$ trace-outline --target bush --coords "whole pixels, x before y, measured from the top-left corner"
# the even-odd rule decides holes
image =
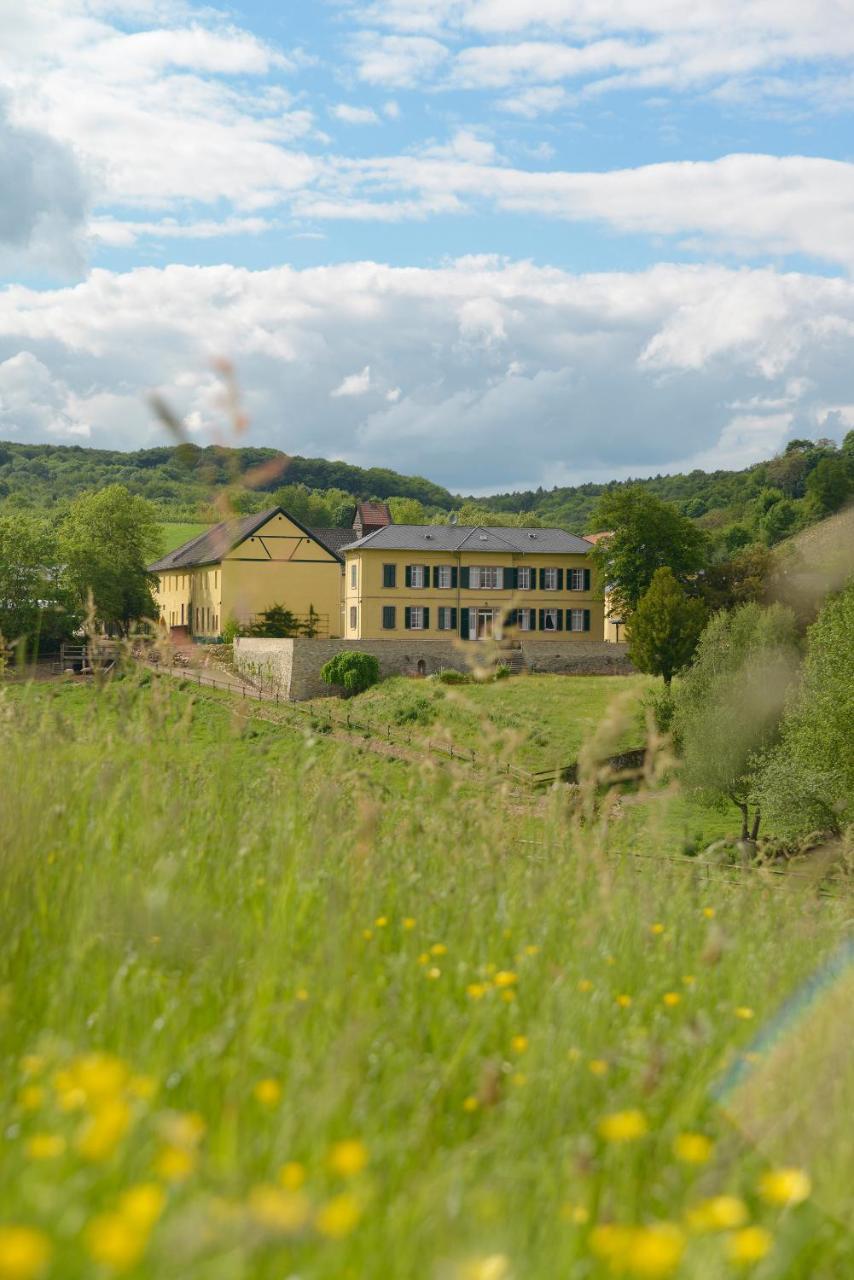
[[[404,703],[395,709],[392,715],[393,722],[398,725],[417,724],[426,725],[432,723],[436,716],[436,709],[432,701],[423,695],[419,695],[411,701]]]
[[[494,679],[497,681],[509,678],[511,674],[511,670],[508,665],[502,663],[497,666],[494,673]]]
[[[471,677],[469,673],[465,672],[461,672],[455,669],[442,669],[437,673],[436,678],[442,683],[446,685],[463,685],[471,682]]]
[[[233,644],[235,640],[244,634],[243,628],[234,615],[232,614],[225,623],[222,629],[222,637],[225,644]]]
[[[362,692],[378,682],[379,678],[379,662],[373,655],[356,651],[342,651],[325,663],[320,672],[321,678],[327,683],[341,686],[351,696]]]

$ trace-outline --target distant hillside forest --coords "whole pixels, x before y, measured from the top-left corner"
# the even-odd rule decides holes
[[[227,488],[230,509],[245,514],[278,502],[304,522],[315,527],[350,525],[356,499],[386,498],[398,522],[444,522],[454,513],[461,523],[553,525],[581,535],[593,531],[598,500],[609,492],[634,484],[675,506],[711,533],[713,543],[725,555],[756,541],[771,545],[840,508],[854,493],[854,432],[849,432],[841,447],[830,440],[792,440],[781,455],[741,471],[692,472],[641,479],[504,493],[478,498],[456,495],[422,477],[402,475],[384,468],[364,469],[344,462],[290,457],[266,448],[200,447],[190,444],[128,452],[38,444],[0,443],[0,513],[20,508],[58,514],[80,493],[118,483],[153,503],[162,522],[203,521],[221,519],[221,507],[214,502]]]

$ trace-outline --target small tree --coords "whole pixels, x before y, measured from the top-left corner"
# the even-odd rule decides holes
[[[112,485],[98,491],[84,494],[72,503],[59,535],[59,554],[65,560],[67,577],[78,607],[85,610],[91,593],[97,621],[126,635],[132,624],[142,618],[157,618],[157,611],[153,596],[156,575],[146,568],[159,552],[162,534],[155,509],[147,500],[131,493],[122,485]]]
[[[325,683],[342,686],[348,695],[355,695],[377,683],[379,679],[379,662],[373,655],[363,652],[346,650],[337,654],[322,667],[320,674]]]
[[[320,615],[314,608],[313,604],[310,603],[307,617],[302,629],[302,634],[308,638],[315,638],[318,634]]]
[[[253,637],[282,638],[290,638],[298,635],[300,631],[300,625],[296,615],[281,604],[273,604],[260,614],[249,629],[248,634]]]
[[[701,601],[688,598],[669,568],[664,567],[655,572],[648,590],[640,600],[628,626],[629,656],[636,667],[643,672],[663,677],[665,684],[669,686],[674,675],[689,664],[706,621],[706,609]]]
[[[703,799],[716,805],[730,800],[742,814],[742,839],[757,838],[761,812],[757,805],[751,823],[750,808],[763,754],[776,742],[787,694],[796,670],[798,657],[796,623],[792,612],[777,604],[765,609],[754,603],[714,616],[701,635],[693,665],[675,688],[674,739],[683,757],[683,780]]]

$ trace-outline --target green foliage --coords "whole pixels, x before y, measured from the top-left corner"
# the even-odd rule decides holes
[[[662,501],[638,486],[609,491],[599,502],[595,518],[599,529],[610,531],[610,537],[599,540],[591,554],[599,569],[601,580],[609,584],[612,600],[612,615],[623,616],[632,612],[649,587],[657,568],[669,568],[678,582],[684,584],[704,566],[708,553],[708,538],[701,530],[671,504]]]
[[[308,613],[304,624],[302,625],[301,632],[306,638],[315,638],[318,633],[320,619],[320,615],[315,609],[312,602],[310,603]]]
[[[670,683],[674,675],[689,665],[706,620],[706,609],[702,601],[688,598],[670,568],[656,569],[647,592],[640,599],[627,628],[630,658],[637,669],[649,674],[662,676],[666,685]]]
[[[423,504],[418,499],[394,496],[387,501],[394,522],[398,524],[411,524],[415,525],[429,523],[428,517]]]
[[[840,509],[854,486],[850,477],[847,459],[840,454],[823,457],[808,476],[806,484],[807,497],[812,510],[819,519]]]
[[[772,545],[794,532],[799,525],[799,507],[794,501],[781,496],[778,500],[771,502],[758,518],[757,527],[759,532],[768,545]]]
[[[472,678],[469,673],[450,668],[445,668],[437,672],[435,678],[443,684],[448,685],[460,685],[470,683]]]
[[[402,702],[394,708],[392,722],[398,726],[402,726],[414,724],[429,725],[435,720],[437,712],[435,702],[422,694],[416,694],[408,701]]]
[[[48,649],[69,636],[80,623],[80,615],[72,606],[55,529],[48,521],[24,512],[6,515],[0,514],[0,633],[6,642],[24,642],[31,650],[37,646]]]
[[[260,613],[247,631],[248,635],[254,637],[285,638],[294,637],[300,633],[300,625],[296,615],[281,604],[273,604],[266,610]]]
[[[773,555],[761,542],[744,547],[729,558],[708,567],[699,582],[700,593],[710,612],[715,612],[721,609],[732,609],[742,604],[753,602],[761,602],[765,599],[773,569]]]
[[[228,645],[233,644],[235,640],[244,634],[243,629],[234,614],[231,614],[225,622],[222,628],[222,637],[224,644]]]
[[[713,803],[732,801],[742,813],[742,836],[750,835],[748,807],[762,756],[777,738],[787,693],[797,670],[798,642],[794,613],[777,604],[765,609],[754,603],[714,616],[701,635],[693,665],[676,687],[673,733],[683,758],[683,779],[694,792]]]
[[[132,495],[122,485],[111,485],[99,491],[82,495],[74,501],[61,525],[59,539],[71,593],[78,607],[84,610],[91,594],[97,622],[124,634],[140,619],[158,617],[152,591],[157,578],[146,567],[160,553],[161,533],[155,510],[145,499]]]
[[[345,650],[340,652],[322,666],[320,673],[321,677],[326,683],[341,686],[350,695],[361,693],[379,681],[379,662],[373,655],[358,651]]]
[[[755,790],[773,831],[787,837],[796,837],[818,829],[838,831],[854,821],[854,604],[854,580],[850,581],[843,591],[827,600],[807,634],[807,646],[801,682],[785,715],[780,739],[766,758]]]

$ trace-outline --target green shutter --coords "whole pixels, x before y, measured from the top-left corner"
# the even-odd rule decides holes
[[[429,621],[430,610],[426,606],[423,610],[423,629],[428,631],[430,624],[430,619]]]
[[[539,570],[539,587],[540,591],[545,591],[545,568],[541,567]]]
[[[588,608],[583,611],[583,631],[589,632],[591,628],[591,612]]]
[[[529,615],[529,630],[533,632],[537,630],[537,621],[536,610],[530,607],[528,611]]]
[[[591,572],[589,568],[585,568],[583,571],[583,590],[588,593],[591,589]]]
[[[572,630],[572,609],[566,609],[566,630],[571,633]]]
[[[456,632],[457,626],[457,608],[452,607],[450,611],[450,629]]]
[[[461,587],[463,589],[469,589],[470,573],[469,567],[463,567],[460,569]]]
[[[465,640],[469,639],[469,616],[470,612],[468,608],[460,608],[460,637]]]
[[[558,591],[562,591],[564,584],[564,572],[562,568],[558,568],[557,573],[557,587]],[[567,584],[569,587],[569,582]]]
[[[451,572],[451,588],[456,589],[458,585],[458,571],[457,567],[452,567]]]
[[[411,629],[411,608],[406,606],[404,610],[405,624],[405,629]]]
[[[412,585],[412,565],[406,565],[405,570],[405,586],[410,589]]]
[[[563,618],[563,610],[559,609],[556,612],[557,631],[562,631],[564,619]]]
[[[438,588],[439,584],[439,566],[435,565],[434,564],[433,569],[432,583],[434,588]],[[429,586],[429,567],[427,573],[427,581]]]
[[[510,575],[509,587],[514,591],[518,589],[518,569],[515,567],[505,571]]]
[[[538,628],[541,632],[545,630],[545,609],[541,608],[539,611],[539,624]]]

